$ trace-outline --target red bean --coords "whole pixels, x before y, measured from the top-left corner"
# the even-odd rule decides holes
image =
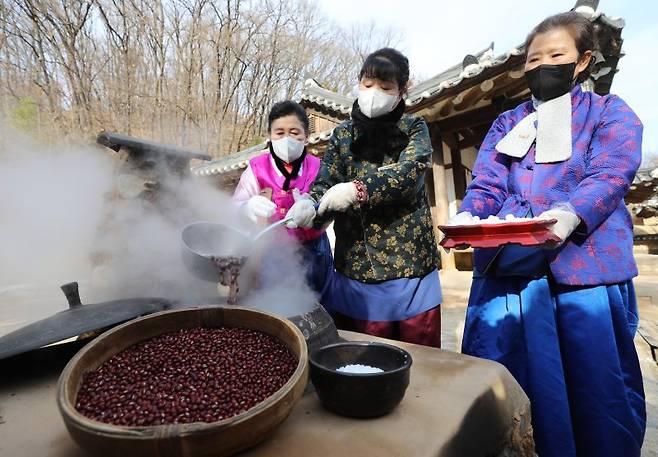
[[[223,327],[214,329],[204,328],[185,329],[162,335],[137,344],[113,356],[94,371],[85,374],[75,404],[76,409],[85,416],[103,422],[127,426],[145,426],[174,423],[211,422],[225,419],[250,409],[270,396],[286,383],[296,368],[297,360],[284,344],[272,336],[249,329]]]

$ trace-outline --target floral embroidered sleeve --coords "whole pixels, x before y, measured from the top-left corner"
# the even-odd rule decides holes
[[[414,118],[409,131],[409,142],[407,146],[401,153],[396,163],[384,166],[373,172],[368,173],[360,179],[365,188],[369,205],[374,206],[391,203],[414,198],[424,183],[425,171],[429,166],[432,150],[428,128],[424,120],[420,118]]]
[[[498,152],[495,148],[497,144],[507,133],[508,129],[512,129],[511,120],[506,120],[505,113],[496,119],[485,138],[479,150],[472,174],[473,178],[468,187],[459,212],[467,211],[482,218],[498,214],[507,196],[508,191],[507,185],[509,170],[509,159],[503,154]]]
[[[569,201],[585,225],[585,233],[589,235],[616,209],[628,191],[641,162],[642,124],[640,120],[625,102],[616,96],[612,95],[605,100],[606,108],[591,141],[589,162],[583,179],[578,185]]]
[[[339,126],[334,131],[329,140],[327,148],[322,158],[321,166],[309,194],[318,203],[323,195],[334,185],[346,181],[344,161],[340,158],[341,143],[350,137],[349,131]],[[314,228],[319,229],[329,223],[334,215],[329,212],[321,216],[317,216],[314,220]]]

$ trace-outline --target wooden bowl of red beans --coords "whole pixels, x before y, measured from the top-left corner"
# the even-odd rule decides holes
[[[67,429],[75,441],[92,455],[107,456],[228,456],[255,445],[264,439],[285,420],[303,393],[308,379],[308,360],[306,343],[300,330],[287,320],[269,313],[245,308],[217,306],[157,313],[128,322],[105,333],[83,348],[66,366],[59,379],[57,401]]]

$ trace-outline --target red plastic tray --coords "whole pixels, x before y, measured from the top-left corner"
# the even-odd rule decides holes
[[[552,233],[547,227],[556,222],[555,218],[548,220],[531,220],[518,222],[493,223],[473,225],[438,226],[440,230],[446,235],[439,244],[445,248],[453,248],[459,246],[468,246],[476,248],[490,248],[508,244],[519,244],[525,246],[537,246],[553,241],[560,241],[559,237]]]

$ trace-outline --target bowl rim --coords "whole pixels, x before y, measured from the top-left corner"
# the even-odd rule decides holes
[[[413,358],[407,350],[395,345],[381,342],[367,341],[347,341],[345,342],[334,343],[320,347],[311,353],[308,358],[309,365],[322,371],[348,377],[375,377],[384,376],[409,370],[413,362]],[[336,369],[330,368],[320,363],[315,360],[316,356],[322,351],[331,349],[337,347],[344,347],[347,346],[373,346],[382,347],[393,350],[406,356],[403,365],[392,370],[386,370],[381,372],[369,373],[358,373],[339,371]]]
[[[186,239],[186,235],[192,227],[205,225],[210,226],[221,226],[221,227],[229,230],[242,237],[247,245],[251,245],[249,235],[237,228],[223,223],[204,220],[189,222],[182,228],[180,229],[179,236],[181,242],[185,249],[198,256],[205,258],[209,258],[210,256],[199,252],[191,247]],[[238,257],[250,257],[247,255],[241,255]]]
[[[304,376],[308,362],[308,349],[302,333],[292,322],[274,313],[238,306],[218,305],[201,308],[193,308],[161,311],[137,318],[115,327],[105,332],[80,349],[69,361],[59,376],[56,389],[57,395],[57,405],[61,416],[67,415],[70,421],[78,427],[86,430],[93,429],[96,434],[107,436],[122,436],[126,438],[140,439],[167,438],[177,436],[185,436],[193,432],[197,434],[212,433],[218,429],[238,424],[250,419],[255,413],[267,408],[283,398],[300,377]],[[75,404],[70,402],[66,393],[66,381],[75,367],[88,351],[112,334],[119,333],[130,325],[152,319],[161,318],[163,315],[189,313],[200,310],[221,309],[240,312],[248,312],[267,315],[279,320],[297,336],[301,351],[295,371],[284,385],[271,395],[251,408],[239,414],[213,422],[200,422],[176,423],[142,426],[125,426],[98,421],[88,417],[77,411]]]

